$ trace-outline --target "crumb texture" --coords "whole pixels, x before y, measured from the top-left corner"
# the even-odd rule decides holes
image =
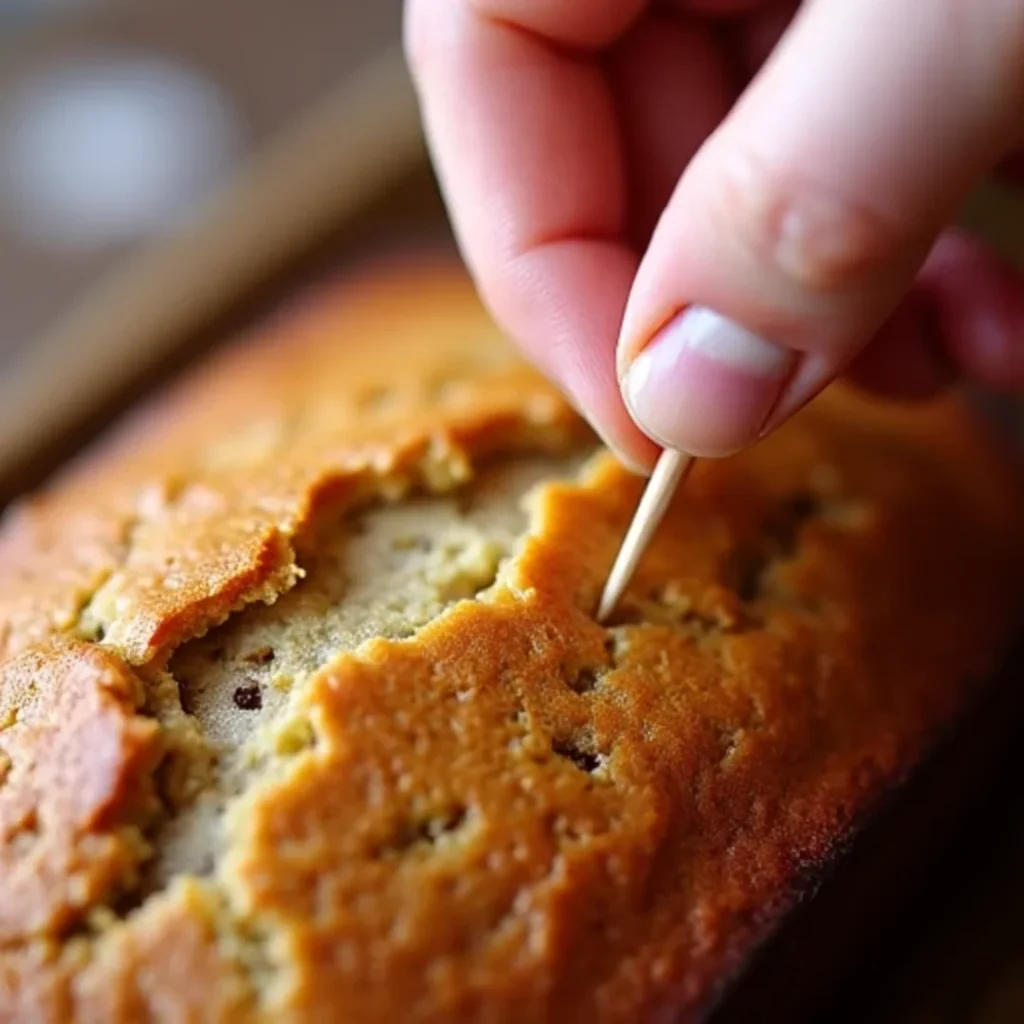
[[[642,485],[612,462],[553,390],[512,356],[455,270],[429,264],[338,285],[222,354],[5,521],[0,549],[0,1021],[609,1021],[695,1018],[853,830],[963,708],[1005,649],[1019,610],[1024,499],[1017,474],[952,399],[898,412],[836,388],[756,449],[721,464],[699,464],[671,509],[610,624],[598,626],[592,612]]]
[[[527,528],[524,500],[536,483],[569,475],[578,460],[547,457],[516,461],[485,473],[469,487],[449,497],[421,497],[330,516],[306,542],[302,582],[272,605],[252,605],[221,627],[179,649],[169,665],[183,711],[194,719],[213,756],[212,776],[202,795],[164,829],[152,869],[161,880],[182,873],[208,874],[222,846],[220,820],[228,799],[239,795],[280,758],[288,758],[313,745],[316,736],[304,698],[310,678],[341,655],[373,639],[406,639],[457,602],[473,599],[495,585],[500,565],[510,558]]]

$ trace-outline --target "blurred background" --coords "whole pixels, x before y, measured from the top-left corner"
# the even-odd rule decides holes
[[[58,0],[0,0],[0,353],[6,358],[46,329],[98,277],[157,235],[173,232],[241,168],[327,94],[399,39],[401,0]]]
[[[444,235],[444,219],[425,160],[414,99],[399,52],[402,0],[0,0],[0,503],[44,478],[71,450],[87,442],[120,406],[139,395],[197,348],[197,336],[233,329],[223,318],[236,304],[266,295],[273,275],[296,271],[314,250],[328,250],[333,261],[386,226],[426,219],[435,235]]]
[[[90,441],[119,411],[178,372],[206,347],[247,327],[305,282],[387,244],[450,245],[444,215],[423,147],[415,103],[399,50],[402,0],[0,0],[0,506],[41,481]],[[853,973],[821,1020],[1000,1024],[1024,1021],[1024,874],[1024,809],[1020,805],[1021,761],[1009,760],[1002,786],[978,795],[975,815],[920,880],[924,897],[903,908],[900,922]],[[973,196],[963,216],[1013,258],[1024,259],[1024,204],[1019,196],[988,187]]]

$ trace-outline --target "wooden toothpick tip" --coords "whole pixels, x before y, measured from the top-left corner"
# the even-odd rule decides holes
[[[634,573],[641,558],[663,517],[678,487],[685,478],[694,461],[693,455],[666,449],[659,458],[642,496],[639,505],[612,567],[602,595],[597,614],[598,621],[604,623],[614,610]]]

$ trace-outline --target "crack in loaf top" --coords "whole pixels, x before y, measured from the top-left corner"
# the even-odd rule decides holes
[[[898,411],[835,389],[758,448],[721,464],[701,464],[679,496],[608,629],[592,619],[600,588],[642,486],[599,452],[580,472],[564,459],[594,441],[554,390],[513,356],[454,267],[429,264],[377,272],[322,292],[207,366],[7,518],[0,550],[0,1019],[202,1019],[617,1020],[697,1014],[886,788],[911,768],[992,667],[1015,625],[1022,553],[1020,479],[954,399]],[[233,752],[214,747],[183,697],[175,656],[210,629],[209,652],[267,631],[256,607],[271,603],[285,632],[301,607],[285,598],[315,584],[331,530],[360,545],[352,510],[410,503],[415,493],[474,495],[484,473],[528,454],[552,459],[552,478],[529,498],[527,527],[495,573],[473,570],[481,584],[440,602],[408,631],[338,650],[293,685],[273,739]],[[227,822],[202,875],[151,876],[175,823],[215,796]],[[431,515],[462,524],[456,502]],[[239,709],[263,708],[251,684]]]
[[[215,358],[169,395],[130,419],[110,442],[75,466],[53,492],[14,509],[0,544],[0,637],[9,653],[51,633],[77,630],[83,620],[109,619],[116,633],[104,638],[134,664],[144,664],[269,586],[272,593],[289,585],[290,540],[321,500],[336,501],[338,490],[373,487],[372,479],[391,478],[394,487],[424,474],[457,480],[467,458],[507,449],[565,445],[567,434],[581,431],[553,390],[521,365],[466,298],[464,281],[433,268],[412,296],[400,277],[378,286],[362,281],[343,294],[312,298],[241,346]]]

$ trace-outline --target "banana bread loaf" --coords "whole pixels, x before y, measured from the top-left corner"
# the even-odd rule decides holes
[[[608,626],[593,619],[599,592],[643,486],[604,452],[572,411],[498,336],[457,266],[426,260],[334,283],[215,358],[6,517],[0,538],[0,1013],[2,1021],[684,1021],[698,1019],[888,790],[898,785],[979,692],[1014,636],[1022,584],[1024,494],[1017,472],[955,398],[901,410],[834,388],[766,442],[731,460],[697,465]]]

